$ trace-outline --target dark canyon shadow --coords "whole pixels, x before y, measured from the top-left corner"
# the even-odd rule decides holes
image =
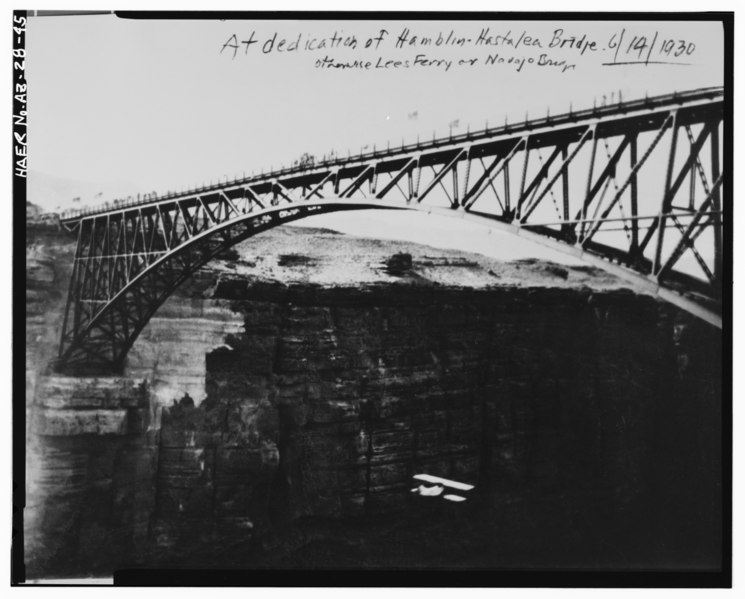
[[[294,568],[417,568],[716,569],[721,563],[721,477],[718,332],[661,304],[627,292],[599,294],[586,291],[524,290],[474,291],[396,287],[384,291],[258,285],[245,290],[232,306],[246,317],[246,333],[207,357],[209,398],[199,408],[176,406],[163,415],[153,559],[163,566]],[[471,497],[461,505],[413,496],[413,474],[427,473],[477,485]]]

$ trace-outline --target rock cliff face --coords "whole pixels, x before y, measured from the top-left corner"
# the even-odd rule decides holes
[[[72,379],[45,372],[46,346],[59,332],[69,240],[38,230],[29,247],[27,354],[29,497],[26,524],[27,562],[31,575],[104,574],[124,565],[271,567],[593,567],[717,567],[721,559],[721,345],[719,332],[594,270],[529,261],[503,263],[474,256],[401,244],[351,240],[331,233],[277,230],[245,243],[176,293],[162,308],[135,344],[123,378]],[[474,484],[475,496],[456,508],[414,502],[411,476],[424,472]]]

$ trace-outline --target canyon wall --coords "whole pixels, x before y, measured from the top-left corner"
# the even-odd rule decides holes
[[[517,567],[718,568],[721,562],[721,332],[591,269],[525,261],[505,266],[446,251],[351,241],[328,233],[278,232],[215,263],[181,289],[161,308],[133,347],[124,376],[85,379],[57,376],[45,367],[60,327],[71,242],[55,231],[34,231],[27,252],[27,566],[31,576],[106,574],[124,566],[219,567]],[[456,509],[418,502],[410,491],[416,473],[429,473],[476,485],[474,496]],[[271,260],[246,257],[263,243],[293,249]],[[368,267],[341,282],[332,277],[356,261]]]

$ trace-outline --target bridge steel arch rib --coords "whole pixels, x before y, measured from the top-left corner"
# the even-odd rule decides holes
[[[723,192],[722,160],[723,92],[717,88],[647,99],[546,118],[286,169],[126,205],[62,216],[61,222],[78,240],[57,365],[60,370],[80,371],[87,368],[120,370],[133,341],[163,301],[197,269],[230,246],[271,227],[315,214],[349,209],[404,208],[462,216],[541,241],[609,269],[721,327]]]

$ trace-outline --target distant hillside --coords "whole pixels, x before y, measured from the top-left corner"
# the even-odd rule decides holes
[[[40,207],[32,203],[27,200],[26,203],[26,218],[31,219],[36,217],[40,215],[42,211]]]

